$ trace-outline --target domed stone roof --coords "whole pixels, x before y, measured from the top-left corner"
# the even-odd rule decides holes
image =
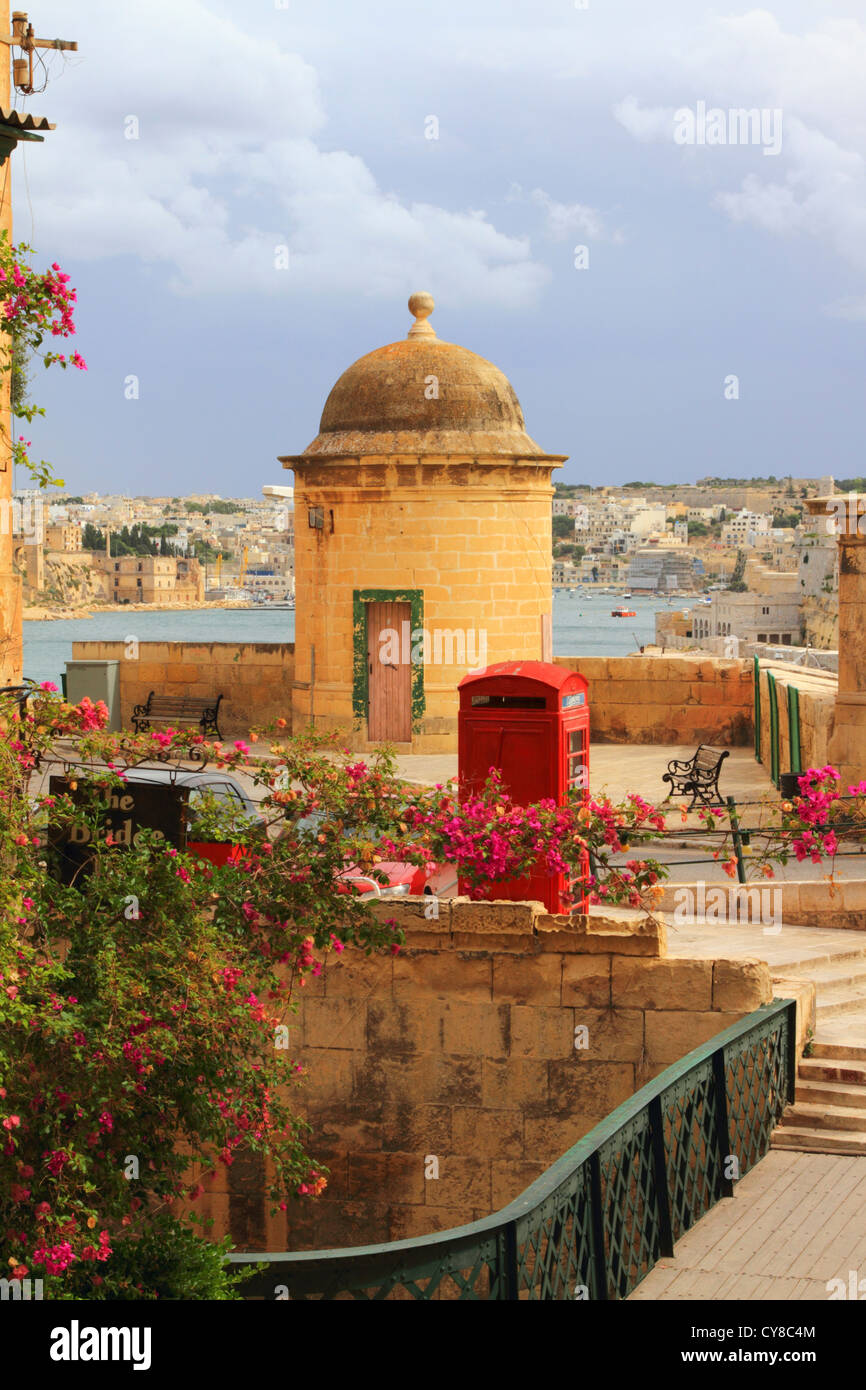
[[[367,353],[346,370],[333,387],[324,406],[318,436],[298,460],[365,455],[495,455],[550,458],[526,433],[523,412],[509,380],[494,364],[463,347],[439,340],[428,320],[435,304],[429,294],[413,294],[408,305],[416,320],[405,339]],[[280,460],[289,465],[297,460],[287,457]]]

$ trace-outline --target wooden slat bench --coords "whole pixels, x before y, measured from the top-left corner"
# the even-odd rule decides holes
[[[215,697],[197,697],[186,695],[160,695],[151,690],[145,703],[134,706],[132,718],[136,732],[147,732],[153,722],[175,725],[184,724],[198,724],[203,734],[215,734],[218,738],[222,738],[217,721],[222,694]]]
[[[705,745],[700,745],[690,760],[671,760],[662,780],[670,784],[669,797],[675,794],[692,795],[689,810],[700,800],[707,806],[720,805],[722,800],[718,785],[721,766],[728,754],[728,750],[718,750]]]

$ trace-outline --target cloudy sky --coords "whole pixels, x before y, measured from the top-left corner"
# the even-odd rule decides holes
[[[862,474],[866,353],[866,16],[862,0],[781,0],[759,9],[690,0],[552,0],[250,0],[42,0],[32,16],[41,36],[78,39],[79,54],[47,56],[48,88],[17,103],[57,123],[43,145],[20,146],[14,157],[16,235],[70,271],[79,292],[79,344],[89,372],[38,374],[35,397],[49,412],[33,429],[33,453],[51,460],[74,492],[258,494],[263,483],[288,481],[275,456],[301,451],[314,436],[329,387],[355,357],[406,334],[411,291],[433,292],[437,333],[494,360],[514,382],[531,434],[547,451],[571,455],[559,476],[569,482],[682,481],[704,476]],[[745,107],[765,113],[757,143],[738,142],[728,112]]]

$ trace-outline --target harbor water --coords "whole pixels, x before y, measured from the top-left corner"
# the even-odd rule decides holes
[[[179,642],[276,643],[294,641],[295,617],[294,610],[258,608],[137,611],[130,606],[84,618],[24,622],[24,674],[36,680],[51,680],[58,684],[66,662],[72,659],[72,642],[86,640],[122,640],[133,637],[140,642]],[[624,601],[619,595],[557,591],[554,596],[553,617],[554,653],[565,656],[625,656],[654,640],[654,614],[662,609],[689,605],[690,599],[669,600],[656,596],[633,597]],[[612,610],[620,606],[635,610],[636,617],[612,618]]]

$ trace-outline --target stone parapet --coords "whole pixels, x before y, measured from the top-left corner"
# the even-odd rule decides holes
[[[773,997],[768,970],[761,961],[682,960],[665,956],[665,922],[631,910],[597,908],[584,915],[550,916],[538,903],[447,901],[415,898],[375,904],[376,913],[404,930],[407,942],[397,955],[365,957],[350,950],[324,956],[322,974],[305,989],[292,1031],[292,1057],[306,1064],[307,1082],[299,1094],[312,1131],[308,1150],[332,1170],[329,1186],[319,1201],[290,1209],[275,1248],[324,1248],[418,1236],[488,1215],[514,1197],[589,1130],[662,1069]],[[249,1234],[267,1223],[251,1220],[249,1186],[240,1213],[250,1248],[259,1248]]]
[[[816,879],[763,881],[744,885],[726,883],[706,884],[704,896],[708,920],[715,922],[722,928],[726,925],[754,925],[755,947],[758,952],[766,930],[770,940],[778,939],[777,929],[782,925],[866,931],[866,879],[838,879],[831,882],[824,876]],[[676,883],[668,881],[663,886],[659,909],[676,921],[689,922],[690,915],[678,916],[695,896],[695,883]],[[722,891],[720,896],[711,894],[716,886]]]
[[[754,700],[752,666],[748,661],[685,655],[675,656],[588,657],[555,655],[556,663],[577,671],[589,681],[592,735],[593,741],[635,744],[682,744],[715,743],[727,747],[748,744],[752,738]]]
[[[133,647],[127,642],[74,641],[73,660],[118,660],[122,726],[130,727],[134,705],[145,702],[151,689],[161,694],[202,696],[224,695],[219,714],[220,729],[225,738],[247,735],[253,725],[267,725],[281,717],[291,719],[291,686],[294,669],[294,645],[278,643],[142,642]]]

